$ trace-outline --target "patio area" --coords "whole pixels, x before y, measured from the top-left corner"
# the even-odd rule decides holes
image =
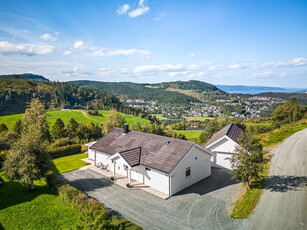
[[[139,182],[133,179],[131,179],[131,183],[129,189],[127,186],[128,182],[129,184],[129,179],[125,176],[122,175],[116,172],[113,182],[118,185],[127,189],[132,190],[143,190],[156,196],[162,199],[166,199],[170,196],[159,191],[154,189],[149,186]],[[94,161],[87,158],[82,159],[82,160],[90,164],[79,169],[82,170],[91,170],[102,175],[103,177],[110,178],[114,176],[113,172],[111,171],[99,168],[94,165]]]

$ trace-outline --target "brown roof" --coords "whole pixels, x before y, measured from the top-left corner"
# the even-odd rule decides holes
[[[222,137],[226,135],[227,136],[231,139],[237,143],[238,143],[238,139],[241,133],[243,132],[244,135],[246,135],[244,131],[239,127],[236,125],[232,123],[231,123],[220,130],[213,135],[206,144],[207,147],[209,145],[216,141]]]
[[[137,159],[137,150],[133,151],[131,150],[136,148],[140,148],[140,160],[139,164],[153,168],[166,173],[170,173],[183,157],[190,149],[195,143],[183,140],[162,136],[140,132],[134,131],[129,131],[127,134],[123,135],[123,128],[115,128],[106,135],[94,144],[91,149],[97,150],[111,155],[119,153],[125,158],[132,164],[136,164]]]
[[[141,147],[136,147],[138,148],[135,148],[123,151],[119,153],[131,167],[132,167],[136,166],[140,164],[141,154]]]

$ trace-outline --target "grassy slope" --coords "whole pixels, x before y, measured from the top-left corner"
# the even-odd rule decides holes
[[[175,132],[183,134],[187,139],[189,141],[197,142],[199,137],[203,131],[201,130],[172,130]]]
[[[85,117],[81,111],[49,111],[47,114],[47,119],[50,123],[50,127],[52,127],[55,122],[57,118],[61,118],[64,122],[66,125],[70,119],[73,118],[77,121],[81,123],[86,124],[90,122],[92,122],[96,124],[100,124],[107,118],[104,118],[108,115],[109,111],[105,110],[98,111],[104,115],[104,117],[93,116],[89,116],[89,117],[95,119],[93,120],[86,117]],[[22,118],[24,114],[14,114],[16,115],[0,116],[0,124],[5,123],[8,128],[12,129],[17,120]],[[122,114],[125,118],[127,123],[130,124],[139,121],[142,125],[149,122],[148,120],[133,116],[134,115]]]
[[[40,181],[36,181],[36,190],[33,192],[29,192],[29,189],[16,182],[8,180],[3,173],[0,173],[1,180],[5,182],[0,190],[0,195],[1,199],[0,206],[0,230],[1,228],[1,224],[4,229],[64,229],[73,228],[78,222],[78,218],[80,214],[77,210],[72,208],[61,200],[60,198],[53,193],[46,187],[44,182]],[[85,162],[80,159],[87,157],[87,153],[78,154],[59,158],[52,161],[54,162],[53,171],[58,174],[74,170],[79,168],[85,166]]]
[[[246,218],[252,213],[258,202],[262,193],[263,189],[262,190],[266,178],[269,172],[269,161],[267,166],[266,164],[266,168],[259,180],[255,181],[251,189],[246,191],[246,193],[238,200],[234,209],[232,213],[232,217],[240,219]],[[292,124],[286,125],[280,128],[258,136],[261,138],[261,142],[266,149],[272,148],[276,144],[280,143],[288,137],[297,132],[306,128],[307,128],[307,119],[303,119],[303,120],[296,122]]]
[[[36,190],[32,192],[29,192],[29,188],[23,186],[19,183],[8,180],[1,172],[0,174],[1,180],[5,182],[0,189],[0,195],[1,199],[0,206],[0,230],[1,226],[5,229],[63,229],[74,228],[78,222],[78,218],[80,214],[77,210],[72,208],[61,200],[58,196],[53,193],[47,188],[43,182],[36,182]]]

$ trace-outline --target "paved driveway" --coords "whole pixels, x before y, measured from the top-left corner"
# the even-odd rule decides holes
[[[145,229],[199,229],[248,229],[249,225],[249,220],[233,220],[227,213],[227,209],[232,202],[239,185],[234,182],[230,177],[227,171],[222,169],[213,169],[211,176],[192,186],[186,189],[180,193],[166,200],[163,200],[153,195],[141,190],[127,189],[111,183],[108,179],[103,177],[95,172],[90,170],[77,170],[60,175],[62,178],[72,185],[101,202],[106,207],[110,210],[111,214],[116,214],[123,218],[128,219],[140,225]]]
[[[264,191],[261,197],[260,201],[255,210],[255,214],[251,216],[251,229],[269,229],[273,230],[288,229],[290,230],[295,229],[307,229],[307,225],[306,221],[307,215],[306,207],[307,203],[306,189],[307,173],[307,129],[306,129],[296,133],[287,139],[274,150],[274,155],[270,171],[270,175]]]

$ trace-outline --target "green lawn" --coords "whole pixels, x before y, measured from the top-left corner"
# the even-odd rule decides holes
[[[215,117],[183,117],[188,121],[202,121],[215,119]],[[226,119],[223,117],[217,117],[217,119]]]
[[[77,210],[72,208],[61,200],[58,196],[51,192],[46,186],[45,181],[35,181],[36,190],[32,192],[29,192],[29,188],[23,186],[19,183],[14,181],[8,180],[2,171],[0,174],[1,179],[4,183],[0,190],[0,229],[70,229],[74,227],[78,224],[78,218],[80,214]],[[87,153],[73,155],[59,158],[53,160],[54,165],[52,169],[54,173],[58,174],[74,170],[79,168],[85,166],[85,162],[80,159],[87,158]]]
[[[127,114],[121,113],[125,119],[127,124],[129,124],[129,125],[136,122],[137,121],[139,121],[141,126],[142,126],[146,123],[149,123],[149,120],[144,119],[139,117]],[[104,116],[100,117],[102,116],[93,116],[87,115],[91,118],[98,121],[103,122],[104,122],[110,111],[106,110],[99,110],[98,112]]]
[[[46,229],[69,229],[73,228],[78,224],[80,212],[62,201],[58,196],[53,193],[46,187],[44,182],[39,181],[35,183],[36,187],[35,191],[31,192],[30,193],[29,188],[23,186],[17,182],[8,180],[3,173],[0,173],[1,182],[4,182],[0,190],[0,229],[39,229],[37,230]]]
[[[86,115],[89,117],[85,117],[83,113],[80,111],[76,110],[73,110],[69,111],[51,111],[47,112],[47,119],[50,123],[51,128],[54,124],[57,118],[61,118],[66,125],[70,119],[73,118],[77,121],[83,124],[89,124],[87,123],[92,122],[95,124],[101,124],[104,120],[105,122],[106,117],[109,113],[110,112],[106,110],[102,110],[98,111],[104,116],[102,117],[98,116],[94,116]],[[14,114],[16,115],[0,116],[0,124],[3,123],[9,128],[7,129],[12,129],[17,120],[22,118],[25,114]],[[144,119],[131,115],[126,114],[122,114],[125,118],[126,119],[126,123],[129,124],[139,121],[141,125],[142,125],[149,122],[148,120]]]
[[[88,156],[87,153],[79,153],[81,154],[72,155],[55,159],[53,161],[54,164],[52,170],[55,174],[62,174],[62,173],[78,169],[79,168],[85,166],[85,162],[82,160],[81,159],[85,158]]]
[[[201,130],[172,130],[175,132],[183,134],[187,139],[189,141],[197,142],[200,135],[203,131]]]

